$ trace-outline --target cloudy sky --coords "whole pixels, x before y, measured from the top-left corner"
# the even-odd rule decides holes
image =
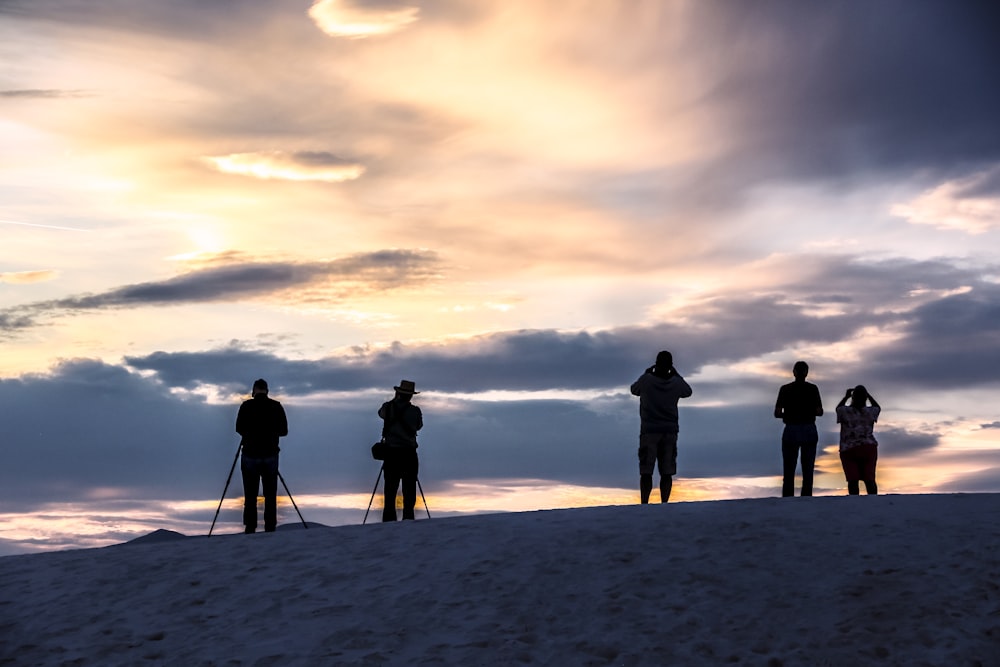
[[[695,394],[682,404],[677,500],[776,495],[780,489],[780,422],[771,416],[774,398],[796,359],[807,359],[824,398],[817,492],[843,493],[833,408],[847,387],[863,382],[882,403],[880,488],[887,492],[1000,491],[1000,228],[1000,10],[994,2],[724,1],[409,2],[392,0],[0,0],[0,421],[6,462],[0,469],[0,551],[102,544],[165,526],[191,534],[207,532],[238,444],[232,422],[255,377],[264,376],[290,416],[281,472],[307,519],[330,524],[360,521],[379,469],[367,451],[381,428],[374,411],[402,378],[415,380],[424,413],[421,479],[432,512],[491,511],[636,501],[638,409],[627,388],[662,348],[671,350]],[[220,517],[226,531],[239,530],[238,478]]]

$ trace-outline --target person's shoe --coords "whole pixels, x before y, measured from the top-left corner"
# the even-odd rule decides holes
[[[247,526],[245,529],[244,534],[254,534],[256,530],[255,528]]]

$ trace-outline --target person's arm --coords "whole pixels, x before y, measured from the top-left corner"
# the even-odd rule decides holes
[[[410,405],[408,410],[404,414],[407,427],[415,433],[421,429],[423,425],[422,417],[422,413],[418,406]]]
[[[245,421],[244,410],[245,404],[241,404],[239,409],[237,418],[235,426],[235,430],[239,435],[244,435],[245,427]]]
[[[852,396],[853,392],[853,388],[847,388],[845,395],[840,401],[837,406],[838,408],[845,406],[848,399]]]
[[[881,407],[874,397],[869,393],[868,397],[871,404],[874,407],[881,409]]]
[[[783,419],[783,393],[782,389],[779,389],[774,408],[774,417],[779,419]]]
[[[651,374],[656,366],[651,366],[644,371],[643,375],[638,378],[630,387],[630,391],[632,395],[639,396],[641,395],[641,385],[643,378],[647,374]]]
[[[821,397],[817,387],[815,391],[816,397],[816,410],[815,415],[818,417],[824,414]]]
[[[692,389],[688,383],[684,379],[676,370],[677,368],[671,367],[670,371],[673,377],[680,381],[681,385],[682,385],[681,390],[680,397],[685,398],[690,397],[693,393]]]
[[[288,435],[288,427],[286,413],[280,403],[277,403],[277,413],[276,418],[277,436],[282,437]]]

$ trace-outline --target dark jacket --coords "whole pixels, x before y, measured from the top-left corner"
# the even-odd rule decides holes
[[[679,427],[677,403],[680,398],[686,398],[692,396],[692,389],[684,379],[677,374],[665,378],[648,372],[642,375],[630,388],[632,394],[640,397],[640,418],[642,434],[664,433],[678,433]]]
[[[259,394],[253,398],[243,402],[239,410],[235,429],[242,437],[241,443],[243,454],[250,457],[258,458],[278,455],[279,449],[279,437],[288,435],[288,429],[286,415],[280,403],[263,394]]]
[[[416,435],[423,425],[421,409],[409,402],[394,399],[383,404],[378,411],[378,415],[384,420],[382,433],[384,441],[391,447],[410,447],[414,449],[418,447]]]

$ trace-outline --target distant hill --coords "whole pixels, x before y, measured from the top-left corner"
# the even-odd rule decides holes
[[[158,543],[187,538],[184,534],[175,531],[164,529],[159,529],[153,532],[126,542],[126,544],[137,544]]]

